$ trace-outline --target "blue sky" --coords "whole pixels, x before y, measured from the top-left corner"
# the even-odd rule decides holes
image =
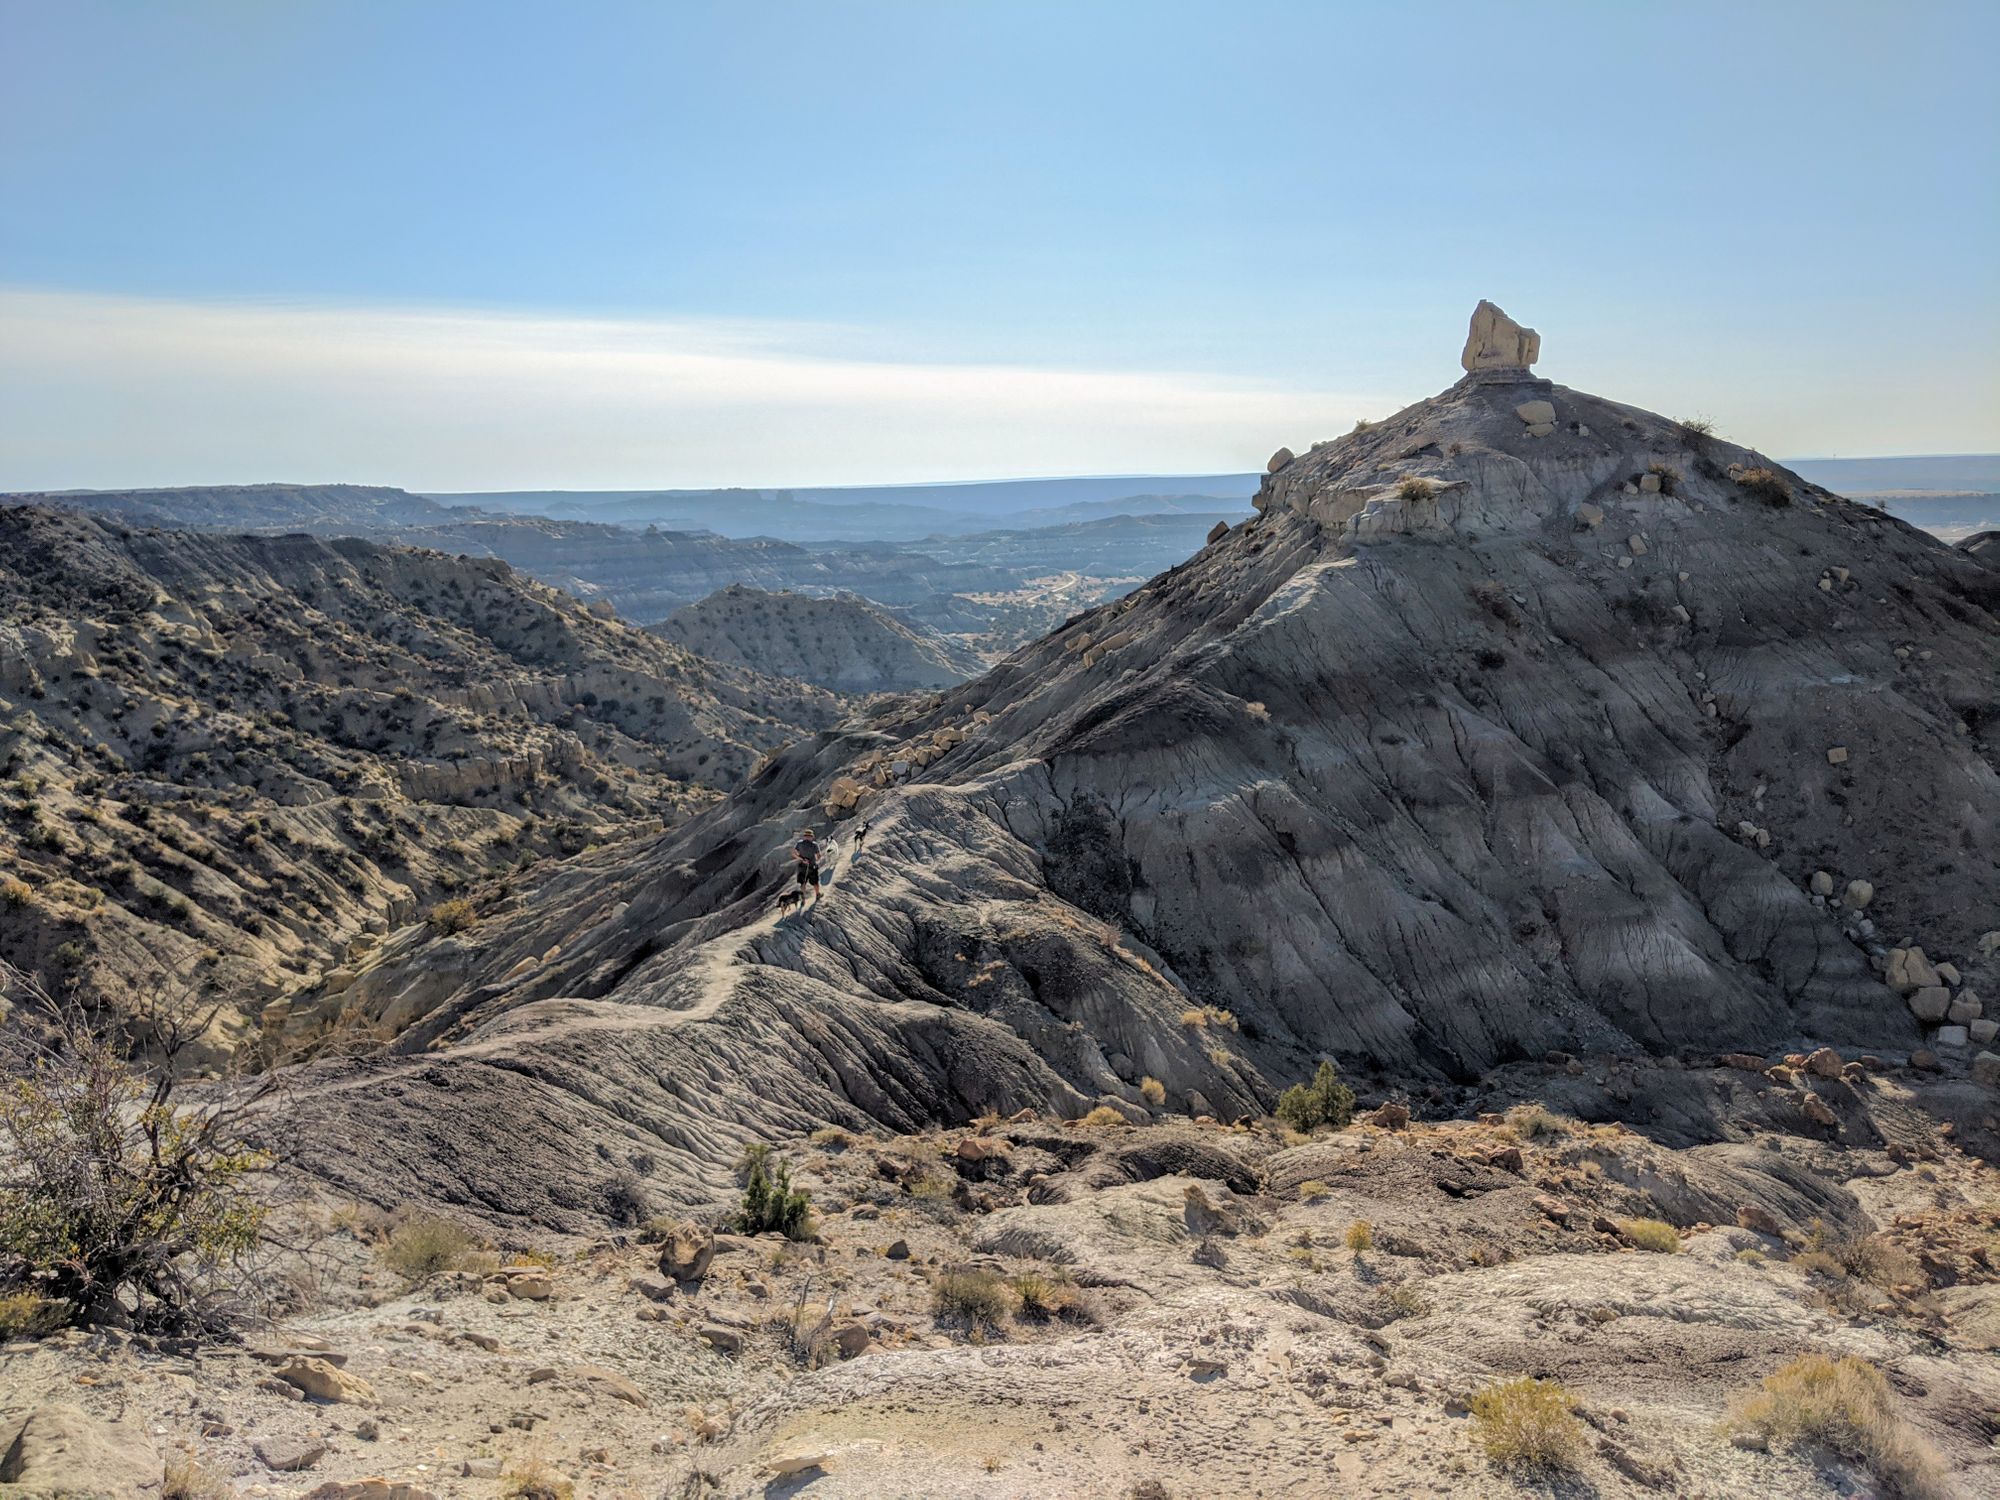
[[[1449,384],[1472,302],[1489,295],[1544,334],[1542,374],[1673,413],[1708,412],[1726,433],[1784,455],[2000,449],[2000,113],[1989,71],[2000,50],[2000,5],[1981,3],[1486,4],[734,3],[176,3],[0,0],[0,487],[347,477],[427,487],[821,482],[1243,468]]]

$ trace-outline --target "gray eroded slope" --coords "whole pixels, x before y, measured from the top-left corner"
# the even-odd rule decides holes
[[[355,982],[353,1002],[400,1028],[410,1062],[381,1059],[327,1082],[325,1101],[383,1133],[440,1132],[450,1149],[404,1167],[339,1166],[358,1191],[415,1172],[427,1192],[566,1214],[564,1169],[580,1141],[645,1157],[667,1192],[717,1185],[740,1142],[825,1119],[910,1124],[1033,1103],[1069,1115],[1161,1079],[1172,1107],[1227,1116],[1262,1106],[1327,1051],[1353,1070],[1458,1078],[1556,1045],[1617,1055],[1824,1040],[1896,1053],[1919,1044],[1919,1027],[1876,975],[1886,943],[1917,940],[1990,992],[2000,970],[1975,939],[2000,923],[1999,580],[1966,554],[1783,474],[1761,483],[1762,458],[1671,422],[1518,374],[1477,379],[1277,468],[1259,497],[1260,515],[1122,601],[1092,612],[933,703],[792,748],[728,803],[658,841],[574,861],[485,910],[477,929],[448,941],[404,934]],[[793,830],[837,815],[845,837],[856,803],[873,830],[860,858],[839,857],[830,904],[803,918],[767,914]],[[1875,886],[1865,914],[1811,894],[1815,871]],[[1555,408],[1542,432],[1515,411],[1529,400]]]

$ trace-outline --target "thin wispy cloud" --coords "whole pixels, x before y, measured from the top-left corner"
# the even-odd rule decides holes
[[[1233,471],[1257,466],[1279,441],[1300,444],[1401,404],[1381,394],[1300,391],[1201,374],[917,362],[866,357],[862,333],[820,325],[542,316],[505,312],[157,299],[37,290],[0,290],[0,489],[334,478],[429,489],[828,484],[1074,473]]]

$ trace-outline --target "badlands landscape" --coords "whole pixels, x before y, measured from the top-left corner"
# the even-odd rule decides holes
[[[645,631],[494,559],[319,535],[235,535],[48,496],[0,511],[0,847],[12,1095],[0,1277],[0,1497],[957,1497],[1994,1495],[2000,1484],[2000,735],[2000,566],[1976,536],[1957,547],[1711,430],[1542,379],[1539,335],[1482,302],[1448,388],[1267,466],[1247,515],[1209,521],[1188,557],[999,657],[867,599],[753,574]],[[811,827],[828,848],[817,902],[784,905],[793,841]],[[399,527],[435,519],[378,496],[333,495]],[[182,1240],[144,1195],[152,1191],[203,1222]]]

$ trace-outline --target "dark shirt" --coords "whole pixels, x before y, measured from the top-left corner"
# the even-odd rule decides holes
[[[804,863],[816,866],[819,861],[819,847],[815,839],[803,838],[794,847],[795,856]]]

